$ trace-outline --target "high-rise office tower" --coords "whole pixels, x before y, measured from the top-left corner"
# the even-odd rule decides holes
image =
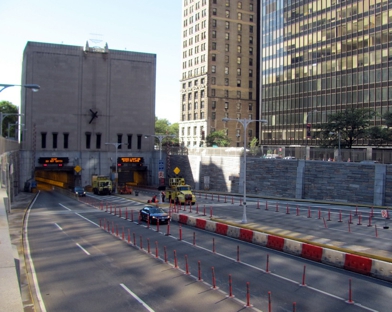
[[[262,88],[261,107],[263,118],[268,119],[268,125],[263,126],[262,141],[263,145],[319,144],[315,139],[320,123],[326,122],[329,114],[344,110],[350,107],[369,108],[380,114],[374,118],[373,125],[380,125],[381,115],[388,111],[392,98],[392,49],[391,45],[392,35],[392,8],[389,1],[381,0],[342,1],[336,0],[307,1],[263,1],[261,12],[261,54]],[[307,141],[306,124],[311,125],[311,140]]]
[[[258,1],[248,0],[239,1],[233,0],[183,0],[182,38],[183,42],[182,51],[181,101],[180,142],[187,147],[203,146],[207,135],[215,131],[224,129],[231,140],[231,146],[243,146],[243,126],[238,122],[223,122],[221,118],[259,119],[258,90],[258,63],[257,59],[258,49],[257,41],[258,33],[257,20]],[[247,138],[258,137],[258,123],[251,123],[247,129]]]

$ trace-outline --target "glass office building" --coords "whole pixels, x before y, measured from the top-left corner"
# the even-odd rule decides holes
[[[268,120],[268,125],[262,127],[262,143],[267,145],[293,145],[318,144],[316,139],[318,126],[327,120],[329,114],[351,107],[368,108],[375,110],[380,115],[374,118],[374,125],[381,125],[381,115],[388,111],[392,98],[392,47],[390,43],[392,39],[392,1],[378,0],[348,1],[328,0],[315,1],[272,0],[262,2],[261,17],[261,92],[262,96],[261,103],[262,117]],[[312,138],[306,142],[306,126],[309,122],[312,126]]]

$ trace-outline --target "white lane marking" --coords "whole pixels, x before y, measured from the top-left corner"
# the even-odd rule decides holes
[[[24,229],[26,238],[27,256],[26,254],[31,269],[32,279],[33,277],[34,287],[35,291],[39,305],[40,309],[43,312],[47,312],[44,302],[42,298],[38,281],[35,269],[32,258],[31,257],[30,248],[29,244],[27,227],[31,210],[31,208],[34,204],[40,193],[38,193],[38,194],[34,200],[29,207],[27,214],[26,221],[24,225]]]
[[[67,207],[60,203],[59,204],[59,205],[66,209],[70,211],[73,211],[71,209]]]
[[[55,224],[60,230],[64,230],[56,223]]]
[[[98,224],[86,218],[78,213],[76,213],[74,214],[89,222],[94,225],[98,227],[100,227]]]
[[[76,243],[77,246],[88,255],[90,255],[90,253],[80,245],[81,244]]]
[[[143,301],[134,293],[123,284],[121,282],[120,286],[132,296],[140,303],[147,309],[145,310],[147,310],[151,312],[156,312],[151,308]]]

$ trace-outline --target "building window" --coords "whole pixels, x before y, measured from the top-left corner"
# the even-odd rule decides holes
[[[212,120],[215,120],[216,118],[216,113],[214,112],[212,112],[211,116]]]
[[[229,55],[225,55],[225,63],[229,63]]]
[[[249,55],[253,55],[253,47],[250,47],[249,50]]]
[[[216,101],[212,101],[212,104],[211,105],[212,109],[216,109]]]
[[[249,7],[249,11],[253,11],[253,4],[250,4]]]
[[[253,77],[253,71],[251,68],[249,71],[249,77]]]
[[[226,75],[229,74],[229,67],[225,67],[224,72]]]
[[[63,133],[63,147],[64,149],[68,149],[69,145],[69,133]]]
[[[224,90],[224,97],[227,98],[229,97],[229,91],[228,90]]]
[[[128,134],[127,137],[127,143],[128,149],[132,149],[132,134]]]
[[[242,13],[237,13],[237,18],[238,20],[242,20]]]
[[[194,120],[197,120],[198,118],[198,113],[194,113]]]
[[[225,86],[229,86],[229,78],[225,78]]]
[[[242,9],[242,2],[239,1],[237,4],[237,8],[240,9]]]
[[[216,42],[212,42],[212,50],[216,50]]]
[[[137,137],[137,148],[139,151],[142,147],[142,135],[138,134]]]
[[[239,79],[237,79],[237,87],[241,87],[241,80]]]
[[[253,33],[253,27],[251,24],[249,27],[249,32],[252,33]]]
[[[117,134],[117,143],[121,144],[122,142],[122,134]],[[122,145],[120,145],[119,144],[118,149],[121,149],[122,147]]]
[[[237,98],[240,99],[241,97],[241,91],[237,91]]]
[[[216,66],[214,65],[212,65],[211,70],[212,73],[216,73]]]
[[[216,60],[216,54],[212,54],[211,57],[212,61],[215,62]]]
[[[241,53],[242,49],[241,46],[237,46],[237,52],[240,53]]]
[[[194,104],[194,108],[195,110],[198,109],[198,102],[195,102]]]
[[[226,0],[226,5],[225,3],[226,7],[228,7],[230,6],[230,0]]]
[[[226,21],[225,23],[225,27],[226,29],[230,29],[230,22]]]
[[[225,40],[229,40],[230,38],[230,34],[229,33],[225,33]]]
[[[200,118],[203,119],[205,118],[205,116],[204,112],[201,112],[200,114]]]
[[[41,148],[44,148],[42,149],[46,148],[46,141],[47,133],[43,132],[45,133],[41,133]]]
[[[213,8],[212,13],[212,15],[216,16],[217,14],[217,9],[215,8]]]
[[[253,22],[253,15],[250,15],[249,17],[249,21],[252,22]]]
[[[249,83],[249,88],[253,88],[253,81],[250,80]]]
[[[91,134],[90,132],[86,132],[85,134],[86,140],[86,149],[90,149],[91,147]]]
[[[229,52],[229,44],[225,44],[225,52]]]
[[[237,64],[240,65],[241,63],[241,57],[237,57]]]
[[[216,37],[216,32],[214,29],[212,32],[212,38],[215,39]]]
[[[249,129],[248,132],[248,136],[251,137],[252,137],[252,129]]]
[[[188,116],[188,121],[192,120],[191,113],[189,113]]]
[[[249,38],[249,44],[253,44],[253,38],[251,35]]]
[[[252,92],[249,92],[249,100],[252,100],[253,94]]]
[[[213,96],[214,97],[216,92],[215,89],[211,89],[211,96]]]
[[[58,139],[57,141],[58,137],[58,133],[52,133],[52,138],[53,140],[52,145],[53,149],[56,149],[57,147]]]
[[[248,106],[248,110],[251,111],[252,111],[252,103],[249,103]]]
[[[226,18],[230,18],[230,11],[228,10],[225,11],[225,16]]]
[[[241,76],[241,70],[239,67],[237,70],[237,76]]]
[[[227,109],[229,108],[229,102],[225,102],[224,104],[224,108]]]
[[[253,66],[253,60],[251,57],[249,60],[249,66]]]
[[[216,77],[211,77],[211,85],[216,85]]]
[[[201,101],[201,103],[200,108],[203,109],[205,104],[204,105],[204,101]]]
[[[214,18],[212,21],[212,27],[216,27],[217,23],[217,22]]]
[[[239,42],[240,43],[242,39],[242,36],[241,35],[237,35],[237,42]]]
[[[99,133],[97,133],[96,136],[96,149],[101,149],[101,141],[102,135]]]
[[[248,117],[248,119],[252,119],[253,118],[252,114],[249,114]]]

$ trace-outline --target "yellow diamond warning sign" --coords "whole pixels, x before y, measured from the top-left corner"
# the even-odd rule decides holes
[[[83,169],[78,165],[74,167],[74,170],[78,173]]]
[[[172,171],[177,175],[180,173],[180,169],[177,167]]]

